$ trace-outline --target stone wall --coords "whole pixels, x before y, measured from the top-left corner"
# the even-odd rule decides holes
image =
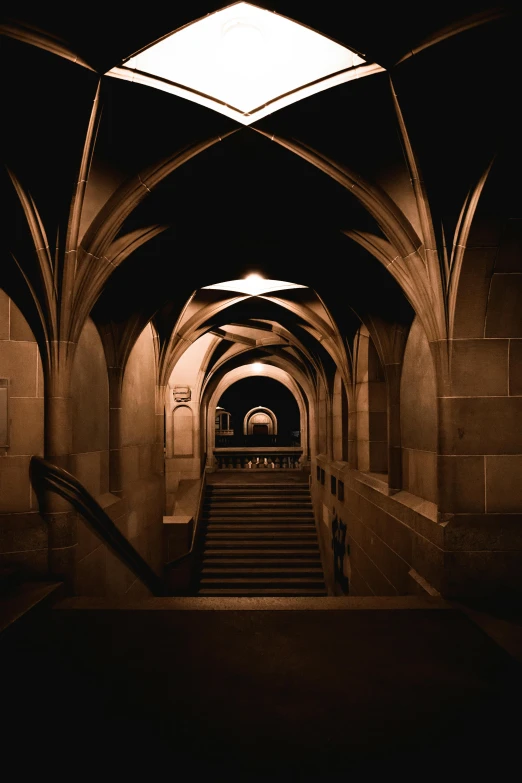
[[[479,594],[522,594],[522,545],[520,532],[522,523],[522,220],[515,208],[508,220],[499,217],[495,209],[501,194],[489,193],[486,185],[483,214],[481,208],[482,200],[465,249],[457,298],[448,372],[439,371],[442,378],[438,400],[440,425],[438,474],[439,512],[446,525],[446,535],[451,538],[453,551],[446,563],[447,579],[453,591],[458,592],[463,586]]]
[[[353,595],[400,595],[422,593],[434,593],[442,588],[444,553],[444,528],[437,520],[436,505],[405,491],[389,496],[386,482],[363,472],[349,468],[345,463],[329,461],[325,455],[318,455],[312,470],[312,495],[321,543],[326,575],[330,590],[335,594],[343,594],[342,577],[348,578],[348,594]],[[335,568],[334,545],[337,550],[337,568]],[[324,472],[324,485],[321,480],[321,468]]]
[[[43,456],[44,440],[44,384],[39,349],[34,336],[26,320],[16,305],[4,292],[0,290],[0,378],[9,378],[8,415],[8,432],[9,444],[7,448],[0,448],[0,566],[16,566],[29,578],[43,577],[47,574],[48,540],[47,528],[38,511],[38,503],[29,480],[29,463],[32,455]]]
[[[388,465],[387,422],[387,406],[386,385],[383,369],[372,341],[365,327],[361,327],[358,334],[355,396],[357,428],[357,465],[360,470],[379,473],[387,473]]]
[[[83,329],[76,349],[71,377],[72,437],[72,453],[70,459],[70,470],[93,496],[124,533],[126,528],[128,513],[128,503],[109,492],[109,392],[107,368],[102,342],[93,321],[88,319]],[[76,548],[74,589],[77,595],[99,596],[144,595],[148,592],[134,575],[108,548],[104,542],[93,532],[80,515],[76,516],[77,544]]]
[[[415,318],[411,328],[405,351],[401,377],[400,396],[400,411],[402,458],[402,486],[404,490],[434,503],[437,501],[437,394],[435,370],[428,341],[419,319]]]
[[[121,463],[123,495],[129,508],[124,532],[145,560],[160,574],[162,568],[162,526],[165,498],[163,467],[164,460],[162,432],[157,425],[157,412],[156,361],[152,330],[149,324],[141,334],[133,348],[125,369],[121,399]]]

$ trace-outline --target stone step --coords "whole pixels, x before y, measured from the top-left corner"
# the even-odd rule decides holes
[[[304,551],[308,554],[310,550],[314,552],[318,550],[317,541],[314,539],[303,540],[299,538],[282,538],[274,537],[271,541],[266,538],[257,539],[235,539],[219,536],[212,540],[207,540],[204,551],[219,549],[234,549],[239,551],[250,550],[265,550],[284,549]]]
[[[308,489],[309,487],[308,481],[265,481],[261,484],[255,483],[251,484],[246,481],[227,481],[227,482],[212,484],[207,484],[207,489],[247,489],[251,487],[257,489],[260,487],[270,487],[278,489],[281,487],[299,487]]]
[[[282,538],[290,540],[316,541],[316,533],[314,528],[305,530],[295,529],[287,529],[261,530],[259,531],[247,529],[243,530],[229,529],[225,528],[224,530],[210,531],[207,534],[207,540],[211,541],[225,538],[232,541],[235,540],[257,539],[266,540],[273,538]]]
[[[203,588],[198,591],[198,596],[205,597],[235,596],[236,597],[260,597],[264,596],[279,597],[290,597],[327,596],[326,588],[323,589],[319,588],[234,588],[230,589],[208,588]]]
[[[230,518],[232,522],[237,519],[245,519],[245,521],[253,521],[259,518],[263,519],[267,521],[271,519],[277,519],[281,521],[292,520],[302,518],[313,523],[314,517],[312,512],[307,512],[302,510],[298,510],[294,513],[288,513],[282,514],[276,511],[271,513],[264,508],[262,514],[249,513],[247,509],[235,510],[230,510],[226,510],[207,513],[202,516],[202,522],[208,522]]]
[[[261,517],[253,517],[250,519],[247,517],[212,517],[212,519],[205,520],[207,530],[211,530],[215,529],[216,525],[229,525],[232,527],[248,527],[252,526],[263,527],[269,527],[275,525],[289,525],[289,527],[297,527],[302,526],[315,528],[313,517],[312,518],[300,517]]]
[[[210,534],[225,532],[231,532],[234,536],[253,533],[263,535],[267,533],[281,532],[282,533],[289,532],[292,534],[298,534],[301,532],[315,535],[315,526],[313,524],[285,524],[280,522],[276,522],[272,524],[266,523],[262,525],[254,524],[243,524],[237,522],[230,524],[214,523],[207,528],[207,535]]]
[[[205,493],[205,498],[219,499],[249,497],[270,497],[279,498],[290,497],[295,498],[309,497],[309,489],[297,489],[287,488],[279,490],[270,488],[266,489],[256,487],[243,490],[215,490]]]
[[[204,561],[208,560],[212,560],[216,561],[216,558],[225,558],[224,562],[234,563],[243,559],[252,557],[254,562],[279,562],[279,559],[290,562],[298,561],[307,562],[316,561],[320,563],[320,554],[318,548],[308,552],[301,549],[281,548],[270,547],[269,549],[252,548],[248,549],[241,549],[236,552],[225,549],[222,550],[216,549],[205,550],[204,557]]]
[[[292,508],[312,508],[312,504],[310,500],[289,498],[282,499],[269,497],[260,499],[256,496],[251,498],[245,498],[242,500],[223,499],[217,500],[213,498],[209,501],[206,500],[203,504],[203,508],[265,508],[268,506],[281,509]]]
[[[302,566],[286,564],[282,567],[267,567],[247,565],[240,563],[237,567],[231,566],[219,568],[204,562],[202,572],[203,580],[212,577],[220,577],[227,580],[231,577],[243,577],[248,576],[256,579],[265,575],[271,578],[276,577],[284,577],[291,578],[295,577],[310,578],[315,578],[323,581],[322,569],[319,565],[313,566]]]
[[[209,486],[204,501],[202,523],[206,534],[200,569],[199,596],[269,596],[327,596],[308,483],[292,484],[288,482],[284,484]]]

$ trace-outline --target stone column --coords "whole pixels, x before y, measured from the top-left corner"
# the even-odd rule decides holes
[[[385,372],[387,384],[387,425],[388,447],[388,480],[389,494],[394,494],[402,489],[402,461],[400,415],[400,395],[401,363],[385,364]]]
[[[118,497],[123,497],[122,474],[121,426],[123,372],[122,367],[108,367],[109,387],[109,492]]]
[[[48,461],[68,471],[72,445],[72,412],[70,392],[70,373],[74,346],[68,342],[56,345],[55,355],[68,358],[50,369],[45,380],[45,427],[44,431],[45,457]],[[71,591],[74,583],[76,532],[76,513],[69,503],[55,492],[50,491],[45,493],[43,500],[43,516],[48,526],[49,539],[48,560],[49,573],[54,578],[63,580]]]
[[[445,526],[445,582],[444,591],[446,595],[489,595],[499,592],[522,592],[522,556],[520,544],[520,533],[522,522],[522,397],[510,380],[513,370],[510,340],[506,338],[463,338],[449,341],[449,359],[448,380],[439,395],[438,488],[439,521]]]

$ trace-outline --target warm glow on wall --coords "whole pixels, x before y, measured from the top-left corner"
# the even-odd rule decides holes
[[[125,60],[120,66],[107,73],[112,76],[151,85],[209,107],[247,124],[303,97],[382,68],[366,64],[361,56],[327,37],[293,20],[246,2],[238,2],[221,9],[183,27]]]
[[[256,362],[252,363],[252,369],[256,372],[261,372],[263,369],[264,365],[260,362]]]

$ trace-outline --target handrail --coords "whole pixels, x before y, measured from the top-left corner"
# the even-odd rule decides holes
[[[104,541],[119,559],[147,586],[154,596],[166,596],[170,594],[166,585],[163,581],[154,571],[117,527],[105,511],[79,481],[67,471],[40,457],[32,456],[30,463],[30,472],[31,480],[37,493],[48,490],[55,492],[69,502]]]

